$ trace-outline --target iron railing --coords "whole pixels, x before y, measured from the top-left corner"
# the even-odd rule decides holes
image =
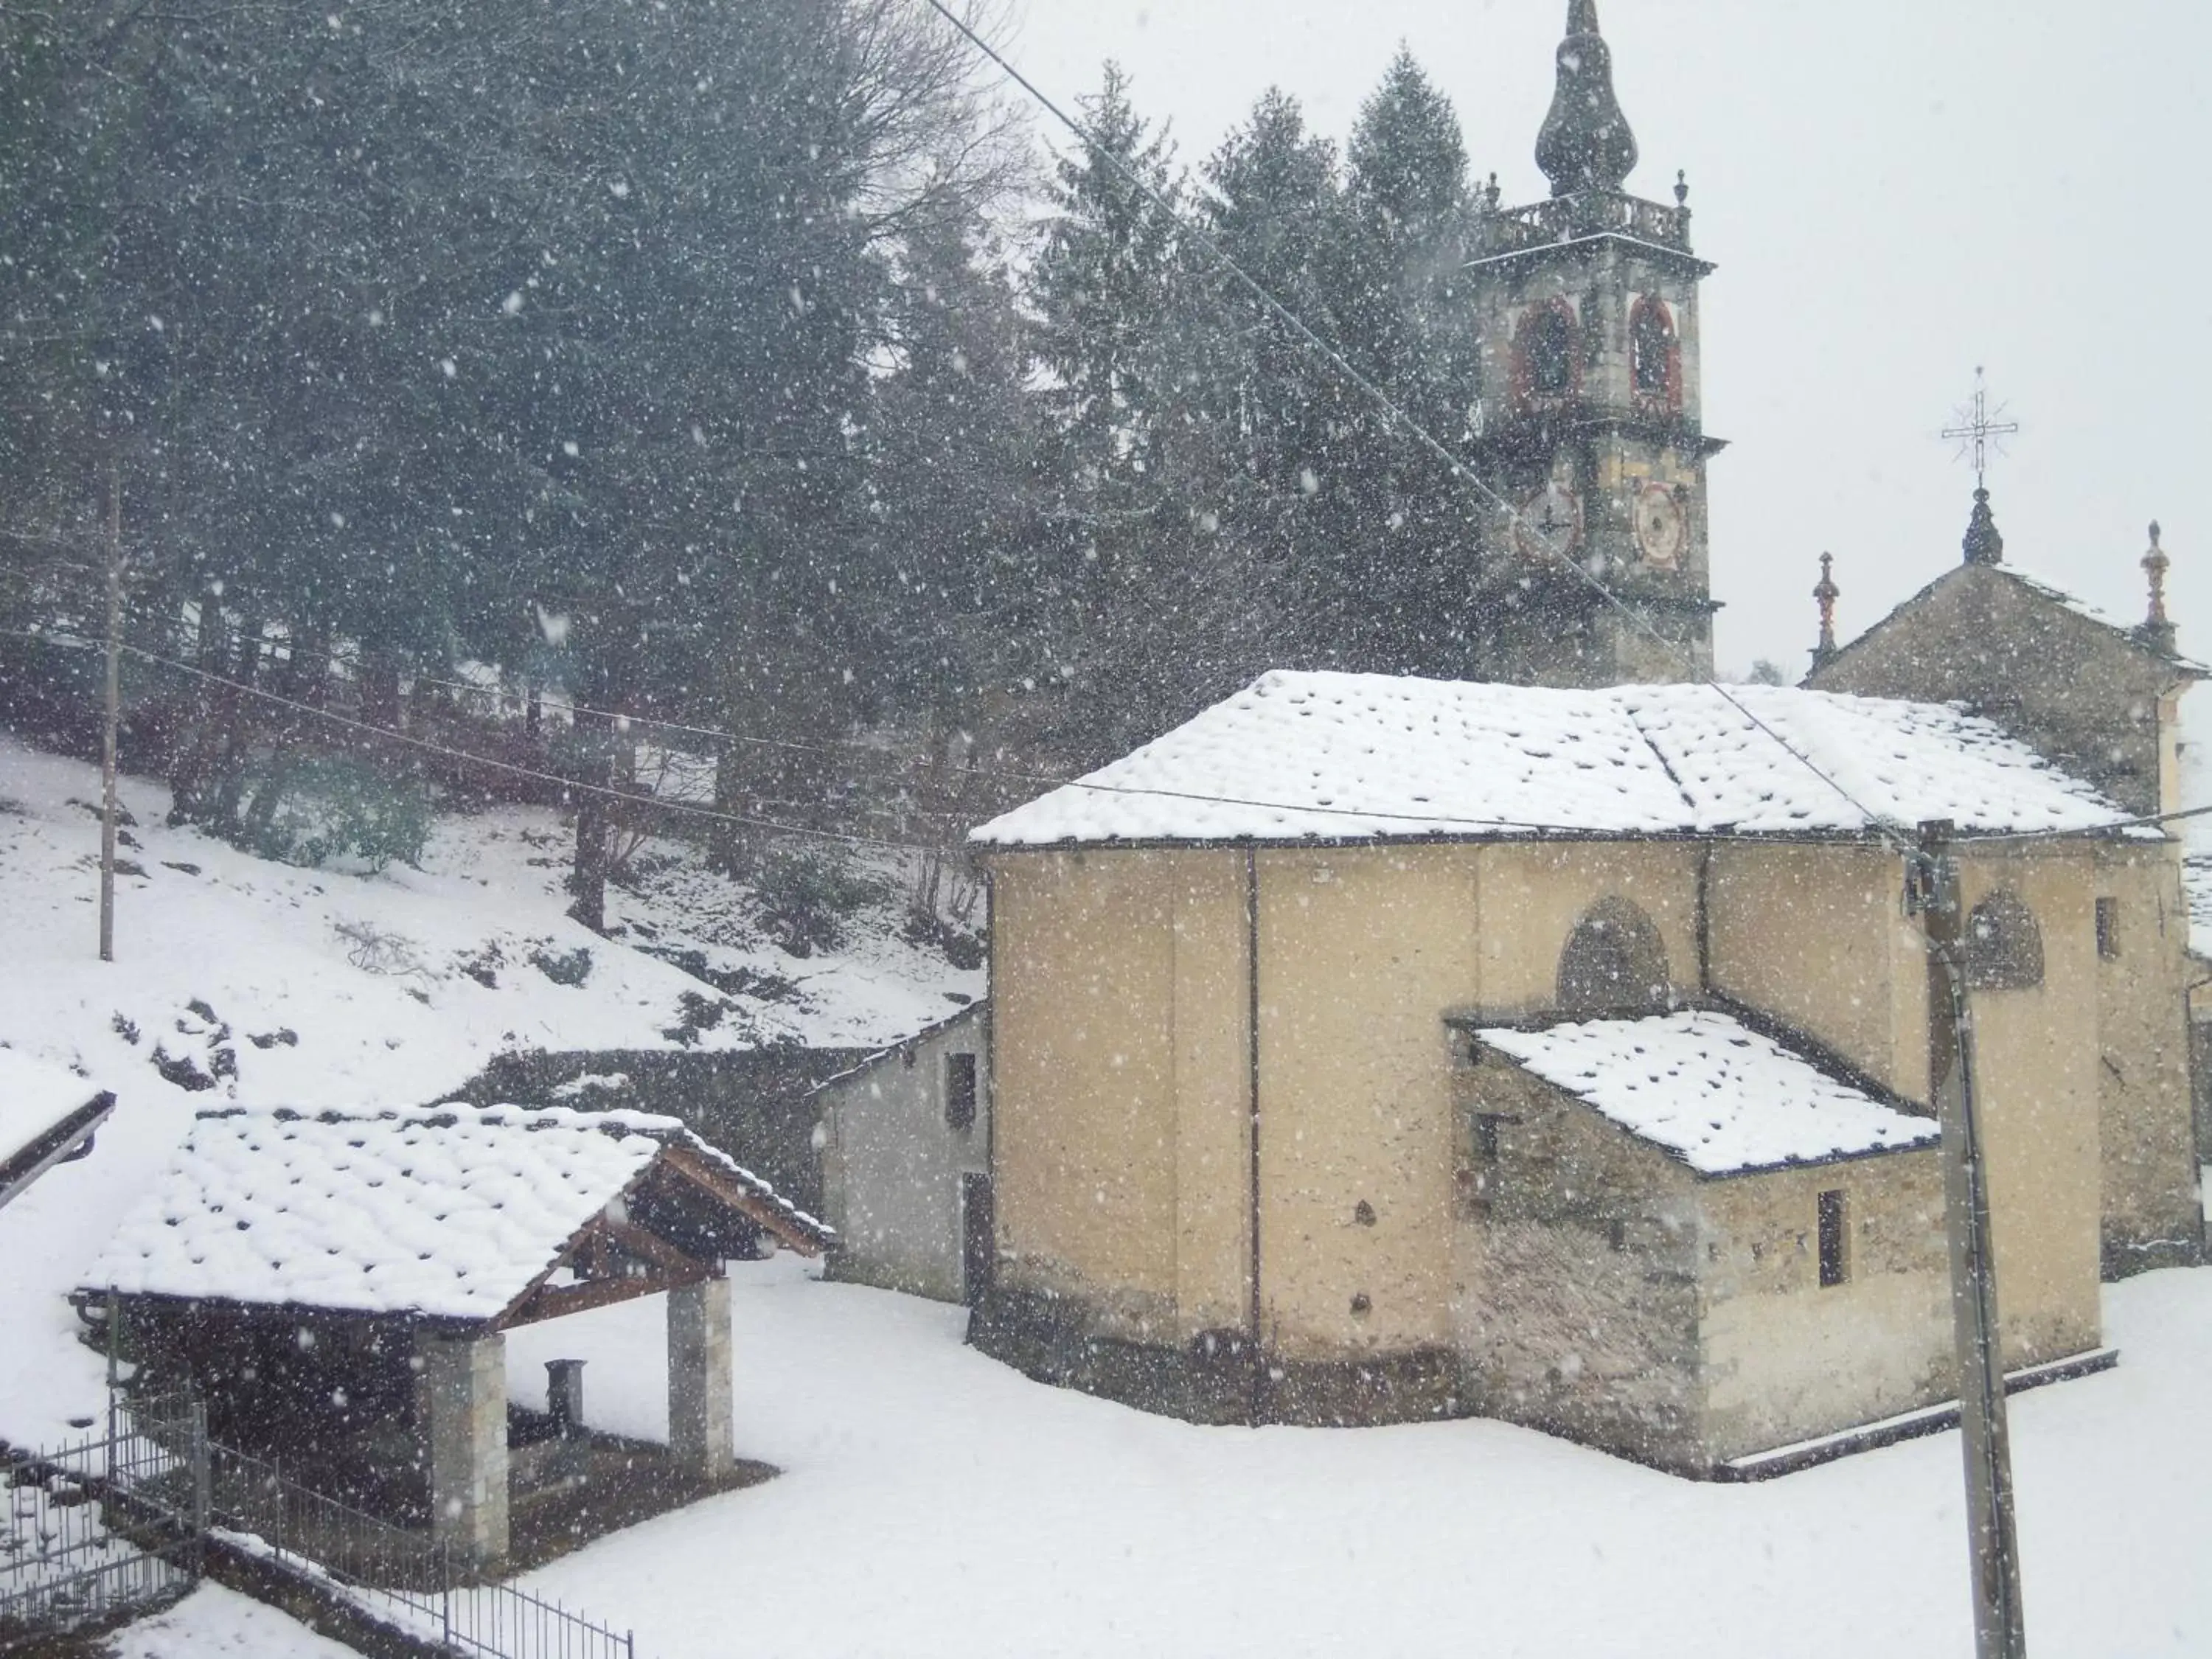
[[[1615,191],[1588,190],[1517,208],[1492,210],[1480,219],[1478,234],[1480,253],[1486,257],[1506,254],[1602,234],[1618,234],[1686,253],[1690,252],[1691,210],[1686,206],[1670,207]]]
[[[54,1449],[5,1452],[0,1462],[0,1648],[44,1638],[142,1613],[182,1595],[198,1579],[205,1489],[192,1472],[204,1462],[204,1419],[195,1408],[179,1407],[171,1437],[156,1434],[126,1413],[113,1410],[106,1431]]]
[[[216,1442],[208,1442],[209,1511],[216,1538],[338,1598],[371,1618],[471,1659],[635,1659],[635,1638],[505,1582],[469,1582],[465,1556],[424,1532],[404,1528],[309,1488],[284,1474],[278,1464]]]
[[[133,1615],[184,1594],[201,1576],[207,1540],[263,1562],[371,1619],[460,1659],[635,1659],[635,1638],[504,1582],[470,1582],[465,1558],[428,1533],[403,1528],[305,1486],[273,1462],[210,1439],[202,1404],[180,1397],[126,1401],[112,1401],[107,1431],[58,1449],[0,1455],[0,1649]]]

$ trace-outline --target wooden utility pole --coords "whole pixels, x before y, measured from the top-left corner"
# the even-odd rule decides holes
[[[105,712],[102,759],[103,793],[100,900],[100,959],[104,962],[114,961],[114,892],[118,805],[118,799],[122,603],[121,498],[119,465],[112,462],[109,469],[106,538],[106,617]]]
[[[1986,1174],[1978,1111],[1972,1032],[1968,1017],[1966,963],[1959,872],[1951,851],[1954,827],[1946,821],[1922,824],[1917,888],[1925,933],[1928,970],[1929,1087],[1942,1127],[1954,1322],[1966,1474],[1978,1659],[2025,1659],[2026,1645]]]

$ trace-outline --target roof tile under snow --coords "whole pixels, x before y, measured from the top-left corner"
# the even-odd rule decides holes
[[[1877,820],[1898,827],[1948,818],[1964,833],[2106,830],[2124,821],[2120,810],[1990,723],[1954,708],[1771,687],[1641,686],[1573,690],[1346,674],[1276,672],[1117,763],[1005,815],[972,833],[975,843],[1006,847],[1115,842],[1356,840],[1547,834],[1865,834]]]
[[[1932,1146],[1941,1139],[1936,1121],[1907,1114],[1830,1075],[1804,1057],[1721,1012],[1692,1011],[1646,1018],[1562,1024],[1540,1031],[1483,1028],[1477,1038],[1538,1077],[1579,1099],[1616,1124],[1674,1156],[1703,1175],[1729,1175]]]
[[[685,1147],[789,1217],[794,1229],[827,1237],[830,1231],[672,1119],[639,1113],[454,1106],[370,1115],[222,1112],[200,1117],[165,1180],[131,1213],[86,1279],[88,1288],[120,1292],[473,1320],[496,1318],[548,1267],[573,1237],[617,1198],[669,1147]]]

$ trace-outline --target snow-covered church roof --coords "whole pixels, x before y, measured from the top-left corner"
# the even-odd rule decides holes
[[[85,1281],[90,1291],[481,1321],[499,1318],[553,1266],[573,1237],[635,1188],[665,1152],[681,1148],[743,1197],[751,1215],[787,1239],[817,1244],[831,1232],[673,1119],[640,1113],[453,1106],[370,1115],[222,1112],[200,1116],[166,1178],[127,1218]]]
[[[1989,722],[1954,708],[1772,687],[1638,686],[1577,690],[1322,672],[1274,672],[1135,753],[978,828],[971,840],[995,847],[1129,842],[1352,840],[1587,834],[1860,835],[1878,821],[1901,828],[1948,818],[1964,833],[2098,830],[2123,823],[2121,810]]]
[[[1645,1018],[1562,1024],[1546,1030],[1481,1029],[1478,1039],[1640,1138],[1657,1146],[1705,1175],[1732,1175],[1935,1145],[1941,1138],[1936,1122],[1904,1112],[1843,1081],[1723,1012],[1687,1011]]]

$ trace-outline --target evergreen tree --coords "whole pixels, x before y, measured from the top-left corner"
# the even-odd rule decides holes
[[[1030,584],[1033,601],[1018,624],[1032,646],[1018,682],[1048,699],[1036,715],[1071,757],[1096,758],[1157,734],[1180,705],[1174,601],[1182,552],[1196,515],[1178,486],[1178,405],[1191,381],[1178,320],[1182,190],[1169,142],[1133,110],[1125,74],[1109,64],[1101,93],[1083,103],[1091,143],[1059,161],[1048,219],[1028,295],[1037,317],[1036,357],[1048,382],[1042,395],[1049,431],[1040,457],[1047,487],[1046,524]],[[1171,206],[1161,209],[1133,180],[1140,179]]]
[[[1224,533],[1243,551],[1252,604],[1240,637],[1248,670],[1295,665],[1328,657],[1312,581],[1327,525],[1315,509],[1335,433],[1352,414],[1349,388],[1293,329],[1215,261],[1201,258],[1192,288],[1209,311],[1202,332],[1211,349],[1202,371],[1207,421],[1219,436],[1224,465],[1217,494]],[[1349,234],[1334,145],[1309,133],[1297,100],[1272,88],[1206,165],[1205,223],[1216,246],[1325,340],[1340,334],[1328,283],[1328,252]]]
[[[1328,283],[1343,350],[1409,414],[1449,446],[1466,441],[1479,385],[1479,343],[1457,281],[1467,256],[1467,161],[1455,113],[1407,52],[1401,49],[1378,89],[1364,105],[1350,144],[1345,236],[1335,245]],[[1481,520],[1472,498],[1434,456],[1363,399],[1338,420],[1320,479],[1326,553],[1313,586],[1345,665],[1378,672],[1462,672],[1470,660],[1464,603],[1476,580]]]

